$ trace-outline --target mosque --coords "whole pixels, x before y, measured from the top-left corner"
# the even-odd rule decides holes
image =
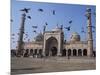
[[[21,43],[23,42],[22,39],[23,36],[25,15],[26,14],[22,15],[21,32],[19,37],[18,48],[17,52],[25,57],[30,56],[38,57],[43,56],[93,56],[93,37],[92,32],[91,17],[91,9],[89,8],[87,8],[86,16],[87,18],[87,34],[86,32],[87,36],[86,35],[87,39],[88,40],[82,41],[80,36],[77,32],[73,32],[71,36],[69,41],[65,41],[64,38],[64,33],[62,28],[56,27],[57,28],[50,30],[52,31],[45,31],[42,33],[40,33],[36,36],[34,41],[28,42],[24,42],[24,44]]]
[[[45,31],[44,35],[44,37],[42,33],[40,33],[35,37],[35,41],[29,42],[25,42],[24,47],[24,55],[25,53],[31,56],[35,55],[40,56],[38,55],[49,56],[90,56],[91,52],[88,47],[89,47],[88,42],[89,41],[81,41],[81,39],[80,35],[76,32],[72,33],[71,37],[69,41],[64,41],[64,33],[62,29],[58,27],[55,27],[57,28],[50,30],[52,31]]]

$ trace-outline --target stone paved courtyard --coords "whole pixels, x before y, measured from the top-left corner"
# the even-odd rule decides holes
[[[11,60],[11,73],[12,75],[17,74],[17,75],[20,74],[24,74],[37,73],[52,72],[68,71],[72,71],[83,70],[95,70],[96,68],[96,63],[95,58],[80,57],[70,57],[70,59],[69,59],[66,57],[58,57],[60,58],[56,57],[42,58],[31,58],[33,57],[29,58],[25,57],[27,58],[20,58],[12,57]]]

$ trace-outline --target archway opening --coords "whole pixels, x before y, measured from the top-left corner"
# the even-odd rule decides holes
[[[82,50],[80,49],[78,49],[78,56],[82,56]]]
[[[26,49],[24,55],[24,57],[28,57],[29,55],[29,49]]]
[[[41,56],[42,53],[42,49],[39,49],[39,53]]]
[[[77,56],[77,50],[75,49],[73,49],[73,56]]]
[[[51,56],[56,56],[57,54],[57,48],[56,47],[52,47],[51,50]]]
[[[83,52],[83,56],[87,56],[87,49],[84,49]]]
[[[66,56],[66,49],[63,49],[62,52],[62,56]]]
[[[33,55],[33,49],[30,49],[30,55]]]
[[[56,38],[54,37],[50,37],[50,38],[46,40],[46,45],[45,43],[46,46],[45,51],[45,55],[48,56],[56,56],[57,54],[58,46],[58,42]]]
[[[34,50],[34,55],[37,55],[37,49]]]
[[[68,49],[68,56],[71,56],[71,49]]]

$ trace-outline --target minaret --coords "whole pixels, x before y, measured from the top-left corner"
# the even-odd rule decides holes
[[[26,17],[25,19],[26,15],[25,12],[23,15],[22,13],[21,23],[20,32],[18,40],[18,49],[17,54],[19,55],[23,55],[23,40],[24,28],[25,21]]]
[[[88,48],[88,52],[87,50],[88,54],[87,52],[88,56],[92,56],[93,54],[93,40],[92,31],[91,18],[91,9],[89,8],[88,7],[86,11],[87,23],[87,36]]]

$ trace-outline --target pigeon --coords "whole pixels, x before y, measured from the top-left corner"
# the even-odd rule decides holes
[[[37,26],[32,26],[33,28],[37,28]]]
[[[43,12],[43,9],[39,8],[41,9],[38,9],[38,11]]]
[[[32,31],[36,33],[36,30]]]
[[[66,29],[69,31],[70,31],[70,26],[68,27],[63,27]]]
[[[48,25],[47,21],[46,23],[45,21],[45,25]]]
[[[21,11],[23,11],[27,13],[29,12],[30,8],[25,8],[20,10]]]
[[[13,19],[9,20],[12,22],[13,22]]]
[[[55,15],[55,10],[53,10],[53,15]]]
[[[70,20],[69,23],[70,25],[72,22],[72,20]]]
[[[12,36],[15,36],[15,34],[12,34]]]
[[[27,16],[27,18],[31,19],[31,16]]]

